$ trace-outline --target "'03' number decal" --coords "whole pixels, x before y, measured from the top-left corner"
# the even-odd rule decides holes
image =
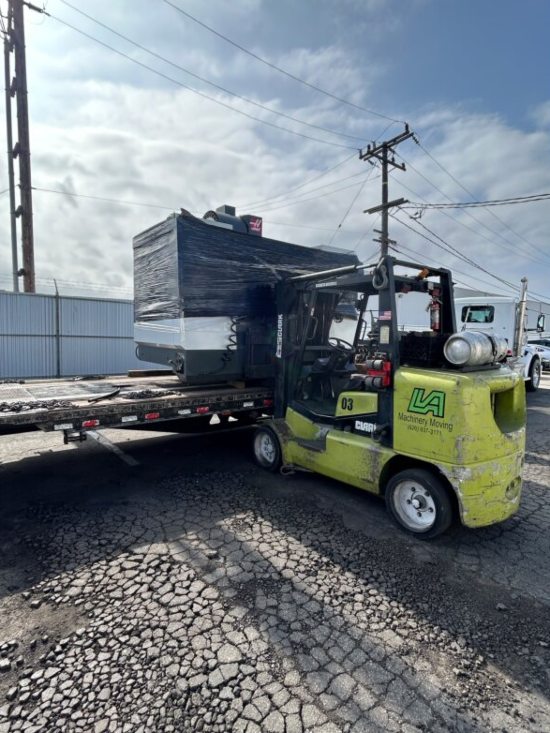
[[[353,398],[343,397],[341,401],[341,407],[343,410],[352,411],[353,409]]]

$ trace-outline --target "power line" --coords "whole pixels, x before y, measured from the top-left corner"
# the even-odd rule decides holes
[[[444,172],[464,191],[475,200],[474,194],[467,188],[441,163],[421,144],[419,140],[415,140],[419,146],[430,159]],[[517,237],[540,253],[545,254],[543,250],[528,240],[521,234],[517,232],[509,225],[505,222],[494,212],[489,210],[490,215]]]
[[[411,163],[407,161],[401,154],[399,157],[424,180],[437,191],[446,199],[451,202],[452,200],[445,192],[419,170]],[[505,242],[515,247],[514,243],[509,240],[501,233],[494,230],[486,224],[480,219],[476,217],[468,211],[464,213],[472,220],[486,229],[494,235],[500,237]],[[474,232],[479,236],[484,236],[479,232],[472,229],[462,222],[462,225]],[[485,237],[487,241],[491,241]],[[458,219],[453,219],[458,222]]]
[[[515,289],[517,288],[510,282],[491,272],[469,257],[460,252],[457,248],[450,244],[443,238],[421,222],[417,221],[418,225],[445,245],[453,252],[467,263],[480,270],[502,283]]]
[[[190,86],[132,57],[107,43],[80,29],[68,22],[50,13],[49,17],[109,50],[139,66],[174,84],[216,104],[269,127],[289,133],[311,141],[331,146],[345,149],[356,150],[356,148],[351,146],[318,138],[308,135],[260,118],[213,97]]]
[[[528,203],[535,201],[544,201],[550,199],[550,193],[541,193],[524,196],[519,196],[508,198],[480,201],[449,203],[425,203],[411,202],[407,205],[402,207],[404,209],[411,209],[413,208],[422,210],[427,209],[454,209],[510,205]]]
[[[60,189],[55,189],[39,187],[33,187],[33,191],[44,192],[59,195],[98,201],[127,206],[133,206],[162,209],[173,212],[178,210],[178,206],[169,207],[158,204],[140,202],[82,194],[74,192],[70,192]],[[319,227],[300,224],[263,219],[264,223],[273,225],[322,231],[333,232],[333,227]],[[200,216],[198,213],[193,215]]]
[[[56,282],[59,284],[71,287],[78,287],[84,289],[118,291],[128,294],[133,293],[132,288],[121,286],[112,286],[105,283],[98,283],[79,281],[74,281],[57,278],[45,278],[39,277],[36,282],[44,284],[54,287]],[[4,281],[11,281],[11,276],[0,274],[0,279]]]
[[[505,245],[498,245],[484,233],[467,224],[463,221],[444,210],[439,210],[442,215],[471,232],[477,237],[480,237],[495,247],[503,246]],[[491,233],[501,237],[508,246],[505,249],[517,255],[517,246],[512,243],[506,238],[486,225],[467,211],[465,213],[475,222],[486,228]],[[441,193],[446,198],[450,198],[445,194],[410,163],[407,163],[415,172],[423,178],[433,187]],[[426,199],[407,185],[400,179],[399,184],[406,190],[427,203]],[[527,252],[523,252],[523,257],[546,267],[548,263],[544,262]]]
[[[452,269],[453,280],[458,283],[468,288],[472,288],[473,287],[471,282],[464,282],[455,277],[455,273],[461,274],[466,278],[477,281],[490,289],[495,287],[481,278],[475,276],[470,273],[466,273],[453,266]],[[415,257],[418,255],[411,250],[406,248],[400,243],[396,248],[397,249],[407,252]],[[514,296],[517,296],[519,289],[514,287],[513,289],[510,285],[509,289]],[[545,302],[534,298],[534,302],[540,303]],[[422,236],[420,232],[416,232],[421,236]],[[491,293],[491,290],[487,291]]]
[[[158,204],[154,204],[117,199],[92,195],[81,194],[64,190],[60,190],[33,186],[33,190],[41,192],[63,195],[71,197],[87,199],[104,202],[125,205],[160,209],[174,211],[174,207],[169,207]]]
[[[270,113],[323,132],[357,141],[363,142],[365,138],[362,138],[302,120],[294,116],[274,109],[268,106],[232,91],[221,85],[197,74],[137,42],[76,7],[66,0],[59,0],[65,5],[89,20],[150,55],[206,84],[207,84],[229,95]]]
[[[110,50],[157,74],[173,82],[191,90],[202,96],[205,96],[212,101],[220,104],[219,100],[213,99],[172,78],[136,60],[126,54],[83,31],[63,20],[54,16],[50,15],[51,17],[86,37],[99,43]],[[207,83],[211,83],[206,79],[199,77],[186,69],[172,62],[159,54],[149,50],[144,46],[136,42],[89,15],[80,10],[65,0],[60,0],[66,5],[77,12],[81,13],[82,15],[132,44],[150,54],[166,62],[177,68],[198,78]],[[353,157],[355,156],[353,154],[331,168],[317,176],[295,187],[293,190],[298,190],[314,180],[321,177]],[[300,135],[304,138],[303,134],[275,125],[280,129]],[[334,145],[334,143],[329,143],[328,141],[315,139],[305,135],[306,138],[325,143]],[[218,88],[230,94],[234,94],[220,85],[213,84]],[[287,198],[290,192],[288,191],[274,198]],[[304,124],[309,124],[286,115],[282,115]],[[339,135],[342,134],[329,130],[326,128],[318,128]],[[259,106],[277,114],[277,112],[259,104]],[[242,111],[229,106],[229,108],[242,114]],[[264,120],[257,120],[261,122],[273,126],[272,123],[268,123]],[[238,95],[233,96],[238,96],[246,101],[252,101]],[[127,202],[136,205],[143,205],[136,202]],[[99,200],[108,200],[101,197],[95,197]],[[270,201],[274,199],[267,199],[263,201]],[[124,202],[116,201],[116,203],[122,203]],[[339,147],[346,147],[348,146],[343,146],[339,145]],[[353,138],[358,140],[361,138]]]
[[[335,193],[349,189],[362,184],[353,183],[349,185],[338,188],[324,193],[314,197],[302,199],[298,199],[284,204],[269,208],[264,210],[265,213],[267,213],[292,206],[316,200]]]
[[[352,249],[355,252],[367,237],[373,230],[377,221],[379,221],[381,217],[381,214],[378,214],[378,216],[372,218],[371,225],[367,229],[358,239],[356,243]],[[379,248],[376,248],[375,254],[379,254]],[[375,255],[371,255],[366,259],[370,259]]]
[[[282,193],[268,198],[242,204],[238,204],[238,208],[249,208],[269,202],[278,199],[285,198],[294,192],[319,179],[332,172],[352,159],[356,158],[356,153],[354,152],[327,169],[309,179],[294,187],[289,189]]]
[[[345,213],[337,227],[334,231],[327,245],[331,245],[338,232],[341,230],[342,226],[350,213],[355,203],[359,197],[373,172],[375,168],[371,168],[360,187],[354,195]]]
[[[391,216],[401,224],[422,237],[434,245],[444,249],[450,253],[455,255],[460,259],[486,274],[515,291],[520,291],[519,287],[495,274],[491,272],[470,258],[466,256],[440,236],[427,227],[423,224],[407,214],[407,216],[418,224],[436,238],[439,242],[433,240],[406,223],[399,219],[394,215]],[[546,296],[531,290],[532,295],[544,300]]]
[[[327,144],[338,145],[328,141],[310,137],[297,132],[251,116],[244,112],[221,102],[202,93],[160,72],[155,69],[144,64],[105,43],[64,21],[54,16],[50,16],[59,22],[63,23],[77,32],[98,43],[118,54],[158,75],[191,91],[210,100],[229,108],[230,109],[253,119],[259,122],[291,133],[296,135]],[[279,114],[301,124],[307,125],[333,134],[349,137],[353,137],[346,134],[347,133],[342,133],[308,123],[283,113],[278,112],[246,98],[232,92],[191,72],[183,67],[177,65],[158,54],[135,42],[102,23],[76,8],[64,0],[62,2],[76,11],[110,31],[148,53],[181,70],[194,76],[199,79],[216,87],[227,93],[237,97],[245,101],[260,107],[274,114]],[[298,78],[271,64],[261,57],[257,57],[261,61],[286,74],[292,78],[316,89],[317,90],[332,96],[339,101],[344,103],[348,103],[348,101],[337,97],[315,86],[310,84],[304,80]],[[83,198],[93,198],[99,200],[109,201],[117,203],[124,203],[134,205],[150,206],[154,208],[162,208],[166,209],[169,207],[161,207],[163,206],[145,204],[134,202],[125,202],[118,200],[109,199],[101,197],[96,197],[81,195],[79,196]],[[398,121],[385,115],[380,114],[351,103],[352,105],[358,108],[381,117],[383,117],[392,121]],[[170,5],[180,12],[181,12],[189,17],[193,20],[203,25],[201,22],[172,3],[164,0]],[[427,150],[421,146],[424,151],[444,170],[456,181],[456,179],[440,164],[433,157]],[[234,44],[242,50],[256,57],[257,56],[242,47],[238,46],[238,44]],[[207,26],[206,27],[213,32],[231,42],[231,40],[223,36]],[[451,208],[451,206],[445,206],[443,205],[439,206],[435,205],[431,208]],[[474,202],[468,206],[473,206],[477,205],[482,206],[485,202],[480,202],[477,204]],[[466,203],[459,208],[467,208]],[[295,188],[299,188],[306,185],[306,182],[299,187]],[[62,192],[68,195],[73,195],[67,192]],[[344,189],[337,189],[334,193],[338,191]],[[365,186],[366,181],[361,185]],[[347,147],[345,146],[339,145],[339,147]],[[514,203],[519,203],[519,201],[514,201]],[[457,181],[462,188],[464,187]],[[300,203],[300,201],[296,201],[295,203]],[[285,207],[276,207],[280,209]],[[352,138],[356,140],[360,138]],[[314,199],[306,199],[310,201]],[[550,196],[547,194],[543,196]],[[42,189],[46,191],[48,189]]]
[[[432,239],[392,214],[391,216],[401,224],[430,243],[438,247],[447,253],[456,257],[471,265],[475,268],[481,270],[498,281],[506,287],[517,293],[520,288],[507,281],[500,278],[484,268],[465,257],[449,244],[450,249],[449,249],[438,242]],[[440,240],[446,244],[448,244],[437,235],[436,235]],[[453,270],[465,274],[453,267]],[[472,278],[479,279],[472,275],[471,275]],[[484,280],[480,282],[487,284]]]
[[[308,196],[312,193],[349,180],[360,177],[364,174],[364,170],[330,182],[303,192],[299,196]],[[286,198],[291,198],[291,200],[299,200],[295,197],[291,196],[289,191],[289,196],[284,196],[274,197],[271,201],[275,204],[284,203]],[[250,208],[250,205],[241,206],[238,208]],[[269,202],[270,198],[265,201]]]
[[[516,252],[516,244],[505,236],[500,232],[493,229],[480,219],[468,211],[464,211],[468,217],[505,242],[513,247]],[[448,202],[453,200],[446,194],[432,181],[410,163],[400,156],[404,162],[431,186],[441,194]],[[501,224],[508,229],[517,237],[521,239],[527,244],[541,254],[548,256],[546,253],[535,245],[529,242],[523,237],[509,227],[508,225],[489,209],[489,213]],[[451,174],[426,150],[421,145],[419,141],[415,141],[444,172],[445,172],[469,195],[475,198],[473,194],[466,188]]]
[[[189,13],[179,6],[169,0],[163,1],[178,12],[225,41],[274,70],[275,70],[293,80],[339,102],[369,114],[389,121],[392,123],[404,123],[400,120],[365,107],[338,96],[318,86],[303,79],[280,67],[234,41],[227,36],[213,28]]]
[[[378,254],[379,256],[379,248],[377,246],[372,252],[372,253],[367,256],[366,261],[367,263],[368,261],[374,259]]]
[[[463,254],[430,229],[407,214],[409,218],[441,241],[446,247],[434,241],[411,226],[394,216],[392,217],[404,226],[433,244],[443,249],[496,279],[500,282],[515,290],[519,289],[514,285],[490,272]],[[172,211],[178,207],[167,207],[161,205],[88,195],[41,187],[33,187],[34,190],[55,194],[125,205],[143,206],[149,208],[157,208]],[[333,228],[316,227],[286,222],[263,220],[267,223],[274,225],[287,226],[291,227],[334,232]],[[357,184],[352,184],[311,198],[298,200],[287,205],[305,203],[350,188]],[[368,235],[368,230],[359,239],[353,249],[355,251],[359,246],[364,238]],[[352,205],[362,190],[369,177],[361,183]],[[285,208],[286,204],[276,208]],[[541,298],[546,297],[538,293]],[[72,283],[79,286],[79,283]],[[333,241],[332,237],[329,244]]]
[[[426,240],[436,246],[443,249],[448,252],[474,267],[484,272],[495,279],[509,287],[519,290],[515,285],[492,273],[462,253],[452,245],[420,222],[415,221],[439,241],[439,242],[427,236],[400,219],[395,214],[390,214],[393,218],[408,229],[421,236]],[[406,214],[411,218],[410,215]]]
[[[297,224],[289,222],[285,222],[275,221],[263,219],[263,222],[267,224],[279,226],[285,226],[293,228],[307,229],[319,231],[329,232],[333,231],[332,227],[321,227],[305,225],[301,224]]]
[[[277,114],[294,121],[333,134],[350,138],[356,140],[363,140],[361,138],[325,128],[317,125],[311,124],[287,114],[279,112],[236,93],[232,92],[224,87],[198,75],[140,44],[104,23],[86,13],[73,5],[66,0],[61,0],[65,5],[102,27],[138,48],[182,71],[233,96],[255,105],[274,114]],[[287,198],[292,191],[298,190],[317,179],[321,177],[353,157],[353,152],[352,155],[347,157],[326,171],[315,177],[278,196],[262,200],[261,204],[267,201],[271,201],[275,198]],[[253,204],[244,204],[245,207],[259,203],[254,201]],[[83,32],[78,29],[74,29],[79,32]],[[115,48],[110,50],[118,51]],[[59,21],[60,19],[54,18]]]
[[[457,278],[455,277],[455,273],[459,273],[465,277],[477,281],[490,288],[494,288],[494,285],[492,285],[486,281],[471,274],[465,273],[453,266],[452,271],[453,281],[459,283],[468,287],[472,287],[471,283],[466,282],[462,282]],[[418,258],[418,253],[410,249],[400,243],[394,247],[397,251],[401,251],[414,258]],[[441,267],[440,263],[437,267]],[[516,294],[514,290],[511,291]],[[421,236],[420,232],[417,233]]]

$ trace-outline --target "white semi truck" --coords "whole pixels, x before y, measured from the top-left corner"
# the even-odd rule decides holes
[[[545,329],[545,313],[536,314],[536,323],[527,323],[527,280],[523,278],[521,294],[518,298],[511,296],[480,295],[455,298],[456,321],[458,330],[474,330],[505,338],[509,345],[509,362],[515,363],[515,367],[525,378],[527,391],[537,391],[540,384],[543,362],[545,356],[537,345],[528,343],[528,331],[542,333]]]

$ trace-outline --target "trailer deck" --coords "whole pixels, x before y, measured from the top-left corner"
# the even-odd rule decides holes
[[[0,384],[0,432],[7,433],[26,428],[36,428],[45,431],[80,432],[108,427],[126,427],[170,420],[192,419],[201,416],[205,418],[214,414],[242,416],[248,413],[270,413],[273,403],[273,391],[263,386],[217,385],[189,387],[180,383],[174,375],[134,378],[126,376],[93,379],[36,381]]]

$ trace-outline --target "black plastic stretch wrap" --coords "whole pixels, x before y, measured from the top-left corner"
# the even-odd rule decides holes
[[[275,310],[273,286],[276,281],[286,276],[330,269],[359,263],[356,255],[322,250],[240,233],[208,224],[192,215],[174,215],[134,237],[135,322],[139,322],[198,316],[242,316],[259,317],[272,315]]]

